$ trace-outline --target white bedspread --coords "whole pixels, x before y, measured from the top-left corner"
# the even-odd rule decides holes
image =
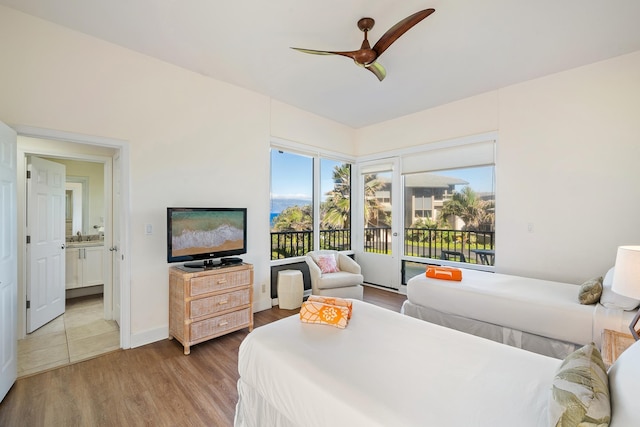
[[[346,329],[302,323],[296,315],[258,328],[249,334],[240,346],[238,367],[240,375],[236,426],[244,425],[243,420],[260,417],[251,411],[263,412],[265,406],[276,409],[279,417],[288,420],[287,424],[307,427],[320,426],[435,426],[522,427],[547,425],[547,401],[554,374],[561,361],[428,323],[359,301],[353,300],[353,316]],[[243,395],[260,395],[267,402],[258,408],[243,400]],[[273,425],[274,420],[261,420],[261,425]]]
[[[407,285],[407,296],[409,301],[417,305],[448,313],[562,341],[581,345],[593,342],[599,343],[603,328],[621,331],[625,331],[634,313],[615,309],[608,309],[599,304],[591,305],[581,305],[578,301],[579,286],[570,284],[516,276],[490,273],[472,270],[463,270],[463,278],[461,282],[448,281],[428,278],[423,274],[411,278]]]

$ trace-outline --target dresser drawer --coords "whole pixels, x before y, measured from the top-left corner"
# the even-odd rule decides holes
[[[215,274],[201,277],[193,278],[190,283],[190,296],[195,296],[207,293],[231,288],[249,284],[251,283],[251,272],[248,270],[240,270],[242,271],[237,271]]]
[[[225,331],[249,325],[251,310],[249,307],[238,311],[200,321],[194,322],[190,325],[191,341],[196,341],[203,338],[224,333]]]
[[[248,288],[239,290],[190,301],[190,318],[195,318],[239,307],[240,306],[250,304],[250,291]]]

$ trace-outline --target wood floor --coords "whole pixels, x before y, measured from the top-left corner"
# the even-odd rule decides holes
[[[236,383],[238,379],[237,364],[238,347],[248,331],[242,330],[192,347],[190,356],[184,356],[181,345],[175,341],[164,340],[134,349],[114,352],[94,359],[74,364],[18,380],[0,404],[0,426],[187,426],[232,426],[237,398]],[[363,300],[398,312],[406,296],[366,286]],[[256,313],[254,320],[257,327],[297,313],[300,310],[283,310],[274,308]]]

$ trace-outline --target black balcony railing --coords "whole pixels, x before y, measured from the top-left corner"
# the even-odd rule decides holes
[[[364,230],[364,248],[365,252],[370,252],[387,254],[390,253],[391,247],[390,245],[391,241],[391,228],[387,227],[366,227]]]
[[[406,228],[404,242],[405,247],[404,254],[408,256],[443,259],[450,259],[455,261],[488,264],[493,264],[495,231],[468,231],[444,229]]]
[[[288,231],[286,232],[271,232],[271,259],[274,260],[300,256],[304,256],[308,252],[313,250],[313,231]],[[347,250],[351,249],[351,229],[333,229],[331,230],[320,230],[320,249]]]
[[[406,228],[404,235],[404,255],[409,256],[426,258],[449,259],[463,262],[493,264],[495,231],[467,231],[444,229]],[[313,231],[288,231],[286,232],[271,232],[271,260],[302,256],[313,249]],[[369,227],[364,229],[364,248],[366,252],[383,253],[391,253],[391,229],[386,227]],[[320,249],[351,250],[351,231],[346,228],[336,230],[320,230]]]

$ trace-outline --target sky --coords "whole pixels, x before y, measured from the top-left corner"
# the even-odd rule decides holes
[[[312,171],[313,163],[313,158],[276,150],[271,150],[271,172],[272,176],[271,191],[271,198],[311,199],[313,190],[313,175]],[[478,192],[494,192],[494,179],[492,166],[477,167],[444,171],[435,171],[434,174],[460,178],[470,183],[471,188]],[[332,172],[335,166],[342,162],[325,159],[321,159],[321,190],[323,194],[333,188]]]
[[[481,167],[476,167],[461,169],[442,171],[435,171],[434,174],[462,179],[470,183],[470,187],[477,192],[495,192],[494,183],[494,179],[493,166],[479,166]],[[458,191],[461,188],[457,188]]]
[[[313,190],[313,158],[300,155],[271,150],[271,172],[272,176],[271,189],[272,198],[284,198],[311,199]],[[342,162],[325,159],[321,159],[321,190],[323,194],[332,189],[333,185],[332,174],[335,167]]]

